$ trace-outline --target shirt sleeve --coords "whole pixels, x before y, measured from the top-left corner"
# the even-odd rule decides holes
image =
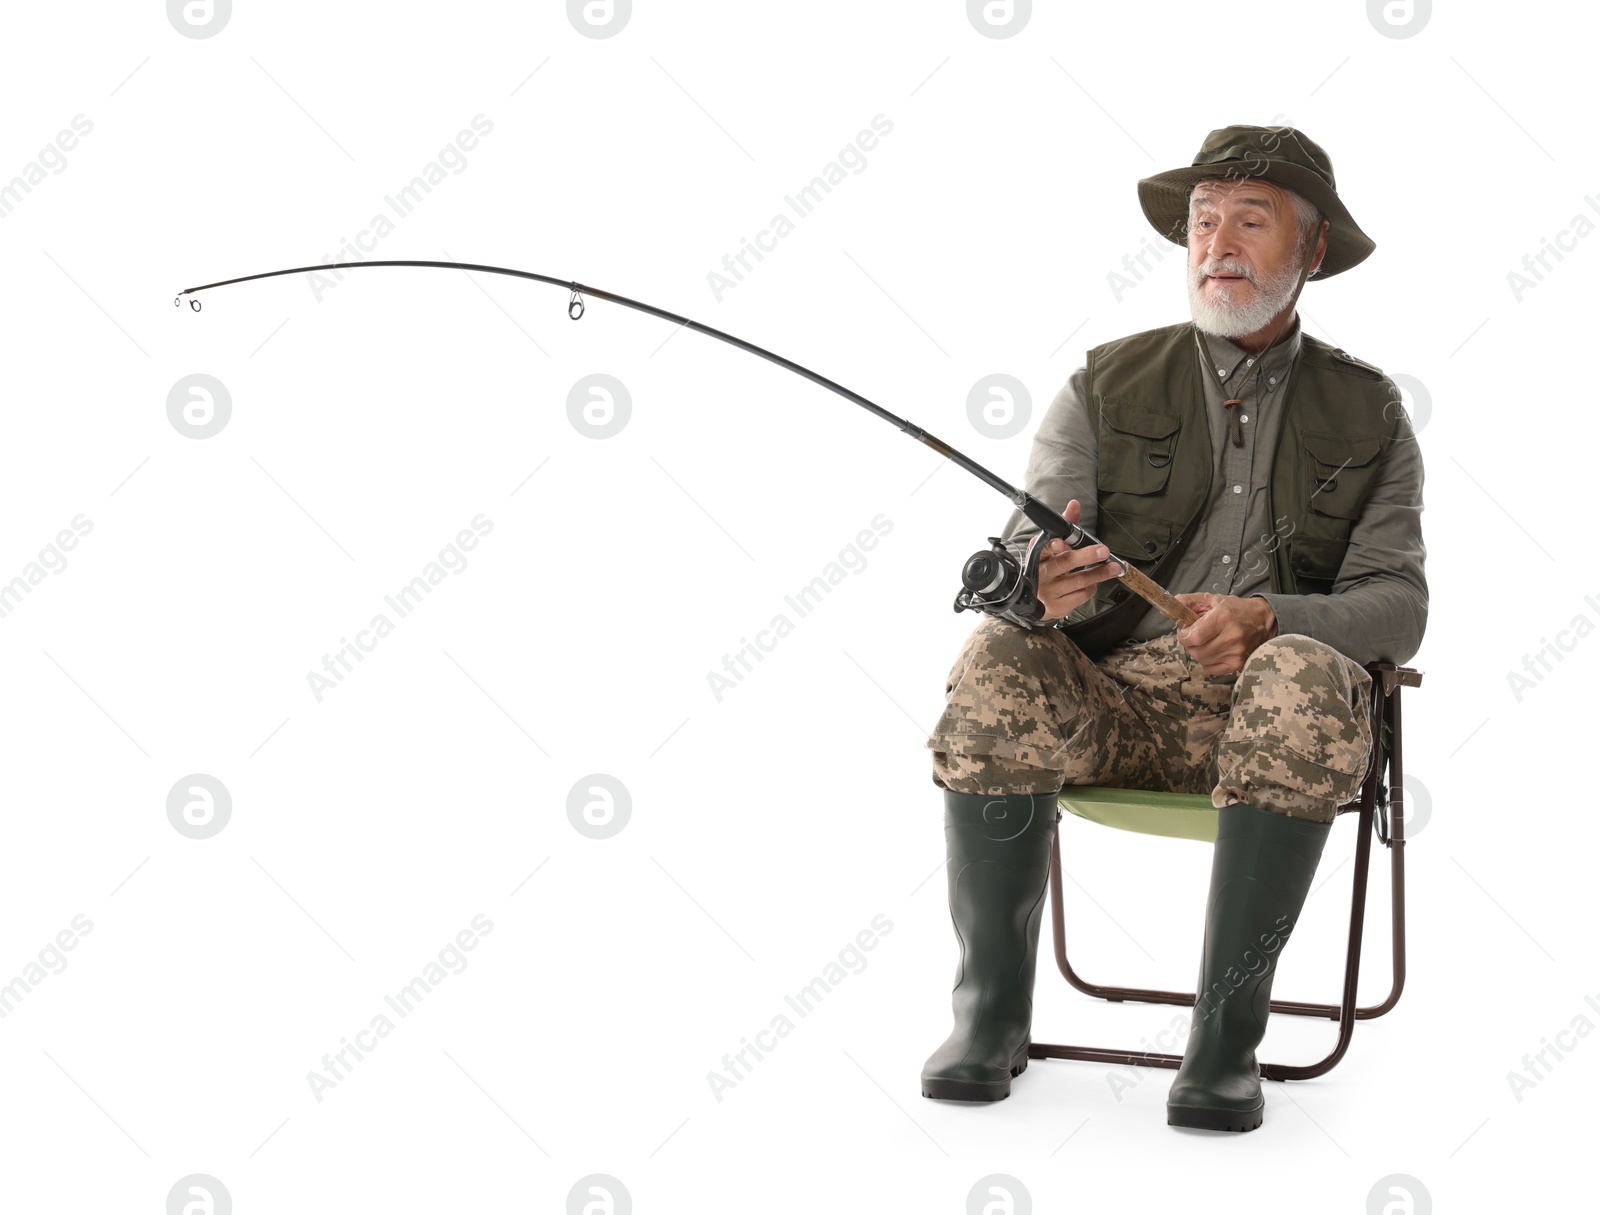
[[[1402,411],[1403,424],[1396,436],[1385,444],[1370,495],[1351,533],[1348,547],[1330,594],[1288,594],[1258,591],[1250,596],[1266,599],[1277,616],[1278,634],[1299,633],[1323,641],[1360,664],[1383,660],[1403,666],[1419,651],[1428,616],[1428,592],[1424,569],[1426,553],[1421,527],[1424,472],[1422,458],[1409,416]]]
[[[1083,402],[1088,380],[1086,368],[1080,367],[1059,391],[1046,412],[1034,436],[1024,482],[1026,491],[1056,512],[1063,512],[1073,497],[1080,501],[1080,526],[1093,533],[1097,522],[1096,497],[1098,442]],[[1039,528],[1019,510],[1013,511],[1001,535],[1002,542],[1020,563]],[[1056,622],[1030,623],[1007,612],[1002,615],[1013,623],[1034,629],[1054,627]]]

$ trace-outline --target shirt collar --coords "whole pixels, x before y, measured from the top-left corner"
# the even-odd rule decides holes
[[[1217,383],[1233,382],[1231,378],[1241,362],[1255,357],[1231,340],[1196,330],[1197,339],[1205,341],[1213,362],[1220,373]],[[1267,362],[1262,374],[1281,379],[1300,352],[1302,335],[1300,320],[1297,311],[1287,336],[1273,345],[1261,357]],[[1238,373],[1241,379],[1255,366],[1252,362],[1245,370]]]

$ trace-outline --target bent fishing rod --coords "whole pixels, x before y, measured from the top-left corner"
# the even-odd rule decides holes
[[[1073,550],[1105,543],[1028,493],[1014,486],[922,428],[814,371],[737,337],[660,308],[578,282],[505,267],[448,261],[412,260],[377,260],[304,266],[232,278],[183,289],[173,300],[176,307],[189,295],[191,311],[202,311],[197,293],[229,285],[285,275],[374,267],[424,267],[500,274],[545,283],[571,290],[567,313],[574,322],[584,315],[586,294],[652,315],[717,339],[783,367],[859,405],[950,460],[1008,498],[1039,530],[1020,562],[997,537],[989,537],[991,548],[971,555],[962,569],[963,589],[955,596],[954,611],[975,610],[997,615],[1008,612],[1031,623],[1041,620],[1046,610],[1036,595],[1039,561],[1050,538],[1061,538]],[[1116,577],[1182,628],[1198,620],[1195,613],[1107,547],[1109,557],[1077,568],[1085,570],[1108,564],[1120,564],[1123,572]]]

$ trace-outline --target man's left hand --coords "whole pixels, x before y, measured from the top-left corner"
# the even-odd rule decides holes
[[[1271,605],[1261,597],[1244,598],[1207,593],[1183,593],[1173,596],[1200,617],[1194,625],[1176,630],[1178,639],[1192,657],[1201,663],[1207,675],[1232,673],[1240,670],[1248,657],[1261,643],[1277,635],[1277,620]]]

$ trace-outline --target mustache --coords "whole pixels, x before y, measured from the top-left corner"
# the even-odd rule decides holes
[[[1197,282],[1200,277],[1210,277],[1224,274],[1241,276],[1253,284],[1259,285],[1258,278],[1252,268],[1240,261],[1228,259],[1205,261],[1196,268]]]

